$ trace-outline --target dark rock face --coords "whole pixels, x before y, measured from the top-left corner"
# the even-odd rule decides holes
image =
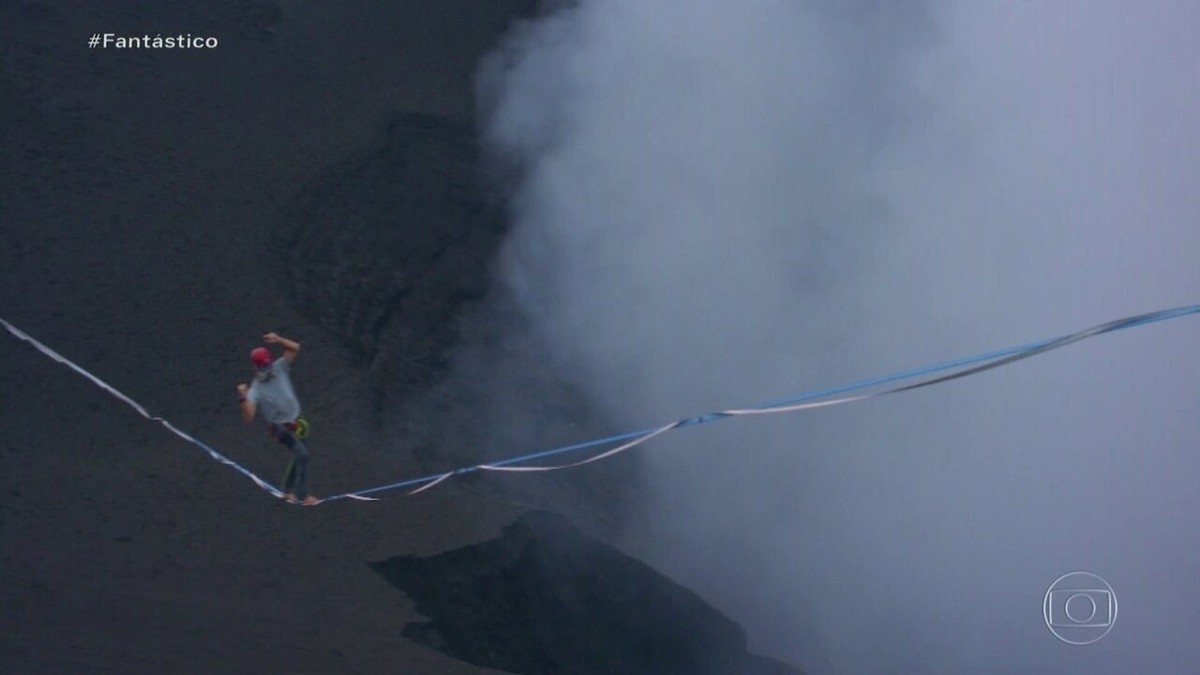
[[[525,675],[569,673],[580,675],[619,673],[627,675],[799,675],[800,670],[773,660],[748,654],[743,630],[695,595],[642,563],[578,532],[562,517],[545,511],[530,513],[508,527],[500,538],[427,558],[397,557],[371,564],[378,573],[413,598],[419,611],[433,620],[407,626],[405,636],[464,661]]]
[[[438,373],[455,338],[454,319],[465,302],[483,297],[487,287],[487,268],[504,231],[502,212],[484,202],[477,178],[478,153],[472,127],[445,118],[411,113],[395,117],[382,147],[333,169],[308,187],[284,215],[292,230],[286,262],[293,301],[321,324],[341,336],[352,353],[370,364],[375,383],[388,381],[388,393],[402,394],[411,387],[426,384]]]

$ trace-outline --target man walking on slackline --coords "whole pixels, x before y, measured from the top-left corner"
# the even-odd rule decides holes
[[[253,381],[249,385],[240,383],[237,387],[238,397],[244,422],[251,423],[259,410],[268,423],[271,436],[292,451],[293,456],[285,474],[283,484],[284,498],[290,502],[306,505],[314,505],[319,501],[308,493],[307,478],[309,451],[304,440],[307,436],[307,423],[301,416],[301,408],[290,377],[291,365],[300,350],[300,344],[270,331],[262,337],[267,345],[278,344],[283,348],[283,355],[276,360],[268,348],[260,347],[251,351],[251,360],[256,369]]]

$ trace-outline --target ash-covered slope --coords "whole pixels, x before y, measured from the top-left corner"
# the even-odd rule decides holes
[[[749,654],[744,630],[695,595],[641,562],[578,532],[567,520],[553,513],[541,511],[523,515],[497,538],[430,557],[395,557],[372,564],[375,570],[415,600],[417,610],[432,620],[406,627],[405,636],[473,664],[531,675],[562,673],[581,675],[620,673],[627,675],[798,675],[800,670],[770,659]]]
[[[278,479],[287,457],[255,427],[238,420],[233,385],[247,378],[246,352],[265,330],[277,330],[305,344],[294,378],[314,428],[312,489],[320,496],[425,472],[411,444],[393,448],[359,417],[372,400],[362,390],[363,370],[340,357],[337,343],[388,344],[393,354],[432,360],[451,344],[456,304],[479,290],[480,262],[498,237],[497,224],[458,221],[462,181],[470,181],[468,118],[472,65],[527,3],[450,0],[435,14],[426,3],[289,3],[276,10],[256,0],[224,0],[196,7],[181,3],[82,4],[70,9],[24,0],[0,4],[0,146],[0,211],[0,314],[167,419],[270,479]],[[432,492],[379,504],[341,503],[301,510],[271,499],[244,479],[28,346],[1,335],[0,354],[0,673],[425,673],[479,675],[488,672],[405,638],[405,626],[422,618],[365,563],[399,553],[425,556],[479,542],[510,522],[518,508],[494,482],[449,481]],[[83,42],[95,30],[134,34],[166,28],[220,36],[221,48],[201,53],[88,50]],[[364,209],[382,199],[377,212],[394,211],[402,250],[395,269],[380,264],[383,247],[362,229],[322,230],[346,223],[339,208]],[[279,266],[310,264],[318,286],[333,294],[363,290],[363,304],[350,322],[314,294],[292,307]],[[320,277],[332,245],[360,251],[364,284]],[[397,319],[365,310],[377,301],[388,309],[390,282],[419,268]],[[279,218],[281,204],[312,207],[304,221]],[[380,146],[377,131],[398,110],[405,110]],[[460,243],[467,259],[449,266],[446,251]],[[353,184],[335,187],[318,176],[339,176]],[[311,227],[297,251],[286,242]]]

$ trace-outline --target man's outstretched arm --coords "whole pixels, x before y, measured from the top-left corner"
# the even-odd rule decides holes
[[[254,418],[256,410],[256,406],[255,402],[247,398],[248,388],[247,384],[240,384],[237,386],[238,398],[243,420],[247,423],[251,423]]]
[[[264,342],[271,344],[279,344],[284,350],[282,358],[290,365],[295,359],[300,349],[300,343],[283,337],[273,332],[269,332],[263,336]]]

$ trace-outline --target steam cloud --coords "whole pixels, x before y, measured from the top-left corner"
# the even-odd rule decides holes
[[[481,71],[485,142],[521,176],[512,190],[513,233],[504,253],[504,277],[563,375],[587,390],[614,420],[637,427],[722,407],[742,406],[908,367],[1059,334],[1123,315],[1198,302],[1198,207],[1200,7],[1193,3],[948,3],[804,3],[780,0],[586,0],[520,28]],[[754,648],[823,673],[1182,672],[1200,661],[1200,539],[1200,437],[1195,319],[1186,319],[1095,340],[1007,369],[919,393],[787,418],[740,420],[678,433],[640,451],[651,486],[644,520],[628,534],[627,547],[701,593],[748,628]],[[1112,584],[1121,605],[1114,631],[1094,645],[1072,648],[1053,639],[1041,617],[1043,592],[1058,575],[1078,568],[1095,572]]]

